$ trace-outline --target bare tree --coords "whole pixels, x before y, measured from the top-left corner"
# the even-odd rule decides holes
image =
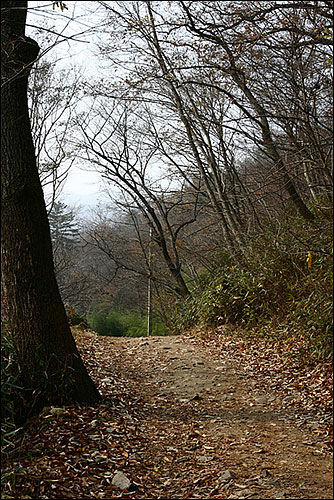
[[[112,106],[112,111],[108,111],[103,115],[98,114],[98,119],[95,131],[80,122],[80,128],[84,138],[81,146],[85,152],[85,159],[94,164],[101,170],[104,178],[120,188],[124,196],[126,207],[134,207],[140,211],[153,231],[153,239],[160,249],[162,257],[175,283],[175,292],[182,296],[188,295],[189,291],[182,275],[182,265],[177,245],[179,235],[186,226],[196,220],[197,205],[196,198],[190,214],[187,209],[187,218],[175,225],[172,221],[173,214],[182,208],[182,191],[174,191],[174,198],[168,184],[164,187],[158,179],[152,179],[149,173],[154,167],[154,151],[146,151],[145,145],[136,132],[136,128],[127,108],[119,110],[116,106]]]
[[[41,183],[48,198],[48,211],[52,210],[53,204],[60,193],[74,159],[69,140],[73,132],[73,116],[80,101],[80,75],[73,69],[60,70],[56,68],[56,60],[42,58],[36,61],[31,71],[28,90],[29,110],[32,134]]]
[[[324,172],[326,184],[330,180],[331,154],[330,132],[328,125],[330,74],[330,32],[331,27],[330,6],[324,1],[314,6],[304,2],[298,2],[294,5],[252,1],[229,4],[225,2],[175,2],[172,9],[167,9],[165,4],[154,2],[137,2],[125,5],[107,6],[119,23],[118,32],[123,28],[123,40],[128,41],[127,50],[136,54],[137,60],[131,59],[132,72],[128,65],[128,83],[132,88],[132,99],[158,99],[157,88],[163,96],[162,104],[169,106],[172,99],[185,129],[199,169],[203,172],[203,156],[198,154],[201,148],[189,118],[189,89],[209,87],[231,101],[230,124],[225,123],[222,128],[237,130],[239,146],[242,139],[253,143],[265,153],[276,168],[276,177],[287,198],[306,219],[313,220],[314,215],[308,207],[309,190],[305,191],[306,176],[313,183],[308,170],[316,163]],[[328,75],[318,83],[318,95],[325,96],[325,105],[314,99],[304,83],[301,88],[304,104],[297,101],[287,90],[287,74],[284,70],[288,57],[297,72],[306,67],[308,75],[321,73]],[[228,230],[236,235],[233,210],[224,200],[223,212]],[[311,158],[302,162],[303,169],[294,168],[297,162],[289,162],[286,154],[287,140],[294,154],[306,158],[305,153]],[[308,122],[310,140],[301,142],[300,129]],[[208,182],[206,186],[212,202],[217,203]],[[108,48],[104,53],[109,57],[114,57],[114,52]],[[208,135],[202,130],[201,144]],[[161,93],[161,87],[169,89],[170,93]],[[222,197],[220,192],[218,206],[222,206]],[[213,168],[212,174],[214,178],[219,179]],[[299,55],[291,57],[297,51]],[[292,125],[287,127],[289,119]]]

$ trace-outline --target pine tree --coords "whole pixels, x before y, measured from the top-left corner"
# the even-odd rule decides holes
[[[63,202],[55,202],[52,210],[49,215],[49,219],[51,238],[54,251],[58,248],[65,248],[70,249],[79,241],[79,229],[74,212]]]

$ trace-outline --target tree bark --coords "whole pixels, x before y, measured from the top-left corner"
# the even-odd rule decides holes
[[[19,367],[29,403],[35,409],[51,404],[73,401],[95,403],[100,397],[80,357],[68,324],[66,313],[61,299],[55,277],[49,226],[43,193],[38,174],[28,112],[27,92],[28,78],[31,65],[38,55],[39,47],[35,41],[25,36],[27,1],[6,1],[1,3],[2,25],[1,47],[2,65],[1,116],[2,138],[1,147],[2,169],[1,206],[2,210],[1,237],[2,271],[4,293],[7,304],[11,331],[16,341]]]

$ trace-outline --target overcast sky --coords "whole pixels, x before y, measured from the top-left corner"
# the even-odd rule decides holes
[[[59,8],[52,9],[52,2],[44,1],[28,1],[27,34],[28,36],[35,27],[44,25],[46,21],[50,24],[55,26],[55,34],[52,34],[52,46],[56,41],[57,45],[51,48],[52,56],[56,53],[61,60],[59,64],[67,67],[78,66],[82,68],[86,78],[90,74],[96,76],[98,69],[98,62],[94,56],[94,35],[86,32],[95,28],[101,21],[101,15],[97,12],[98,8],[97,2],[83,1],[64,1],[68,9],[62,12]],[[70,205],[82,206],[82,212],[87,214],[89,208],[106,199],[102,191],[100,175],[92,171],[82,170],[77,166],[72,167],[61,193],[61,200]],[[65,38],[74,36],[78,41],[69,40]]]

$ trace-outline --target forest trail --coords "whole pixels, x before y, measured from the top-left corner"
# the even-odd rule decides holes
[[[332,499],[332,460],[327,441],[328,411],[322,407],[308,409],[302,405],[303,391],[285,393],[273,365],[270,384],[263,366],[238,361],[239,348],[232,340],[226,350],[186,336],[135,338],[114,338],[85,333],[77,338],[80,351],[104,399],[94,408],[73,405],[57,412],[48,409],[31,424],[29,446],[36,454],[21,466],[28,467],[30,480],[21,476],[17,486],[24,495],[18,498],[149,498],[153,499],[200,498],[230,498],[273,499],[277,498]],[[112,482],[117,470],[123,472],[117,477],[129,484],[124,491]]]

